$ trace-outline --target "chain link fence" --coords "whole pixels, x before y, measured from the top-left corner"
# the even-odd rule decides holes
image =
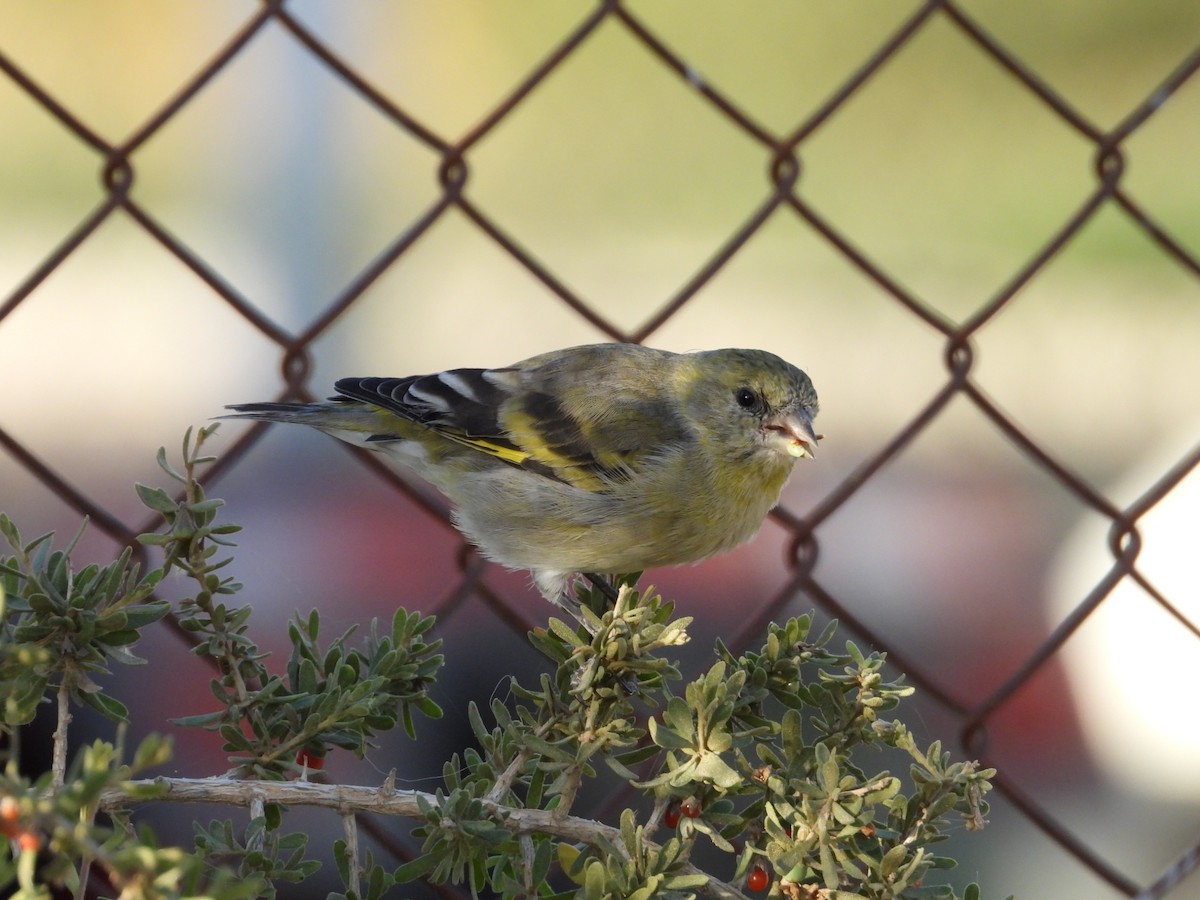
[[[869,49],[830,77],[819,102],[797,105],[783,128],[760,99],[744,100],[738,86],[775,75],[738,73],[709,79],[684,47],[699,32],[718,48],[722,26],[714,20],[680,25],[662,9],[614,1],[540,8],[536,41],[512,26],[507,73],[509,85],[465,129],[443,126],[443,116],[410,111],[405,90],[329,38],[330,25],[341,13],[274,1],[221,7],[221,21],[236,24],[211,39],[193,34],[184,56],[197,49],[192,76],[158,87],[164,97],[149,112],[128,113],[137,124],[124,129],[89,125],[93,114],[40,75],[42,59],[28,54],[0,23],[3,102],[27,108],[22,121],[54,130],[55,147],[70,144],[74,168],[101,165],[99,202],[58,230],[50,248],[12,256],[3,269],[0,344],[14,332],[6,356],[15,367],[14,345],[23,349],[19,371],[9,369],[0,412],[0,443],[7,457],[3,500],[32,506],[60,503],[89,518],[94,528],[121,546],[152,526],[125,503],[110,503],[87,469],[53,448],[105,428],[107,408],[98,402],[93,418],[74,416],[81,428],[44,431],[57,420],[56,397],[43,389],[44,372],[63,371],[85,392],[90,366],[56,352],[54,345],[28,347],[21,317],[32,316],[64,269],[78,268],[111,248],[104,236],[117,223],[144,238],[140,253],[177,260],[203,286],[196,303],[223,305],[228,313],[191,348],[188,323],[195,311],[185,303],[167,313],[183,356],[203,352],[208,358],[176,372],[147,372],[124,359],[108,361],[142,385],[153,379],[203,381],[206,367],[243,366],[245,354],[279,365],[274,396],[310,399],[328,392],[334,374],[408,375],[408,348],[478,342],[505,309],[485,295],[441,314],[410,302],[423,276],[397,290],[392,280],[429,266],[422,246],[440,229],[455,228],[454,262],[435,265],[470,268],[473,255],[500,257],[534,298],[511,308],[516,336],[495,335],[496,347],[483,359],[445,355],[445,365],[494,365],[522,357],[506,350],[530,339],[529,352],[592,339],[686,341],[721,347],[727,326],[745,316],[758,319],[746,333],[781,342],[777,350],[811,372],[825,408],[820,428],[830,434],[816,464],[804,464],[763,538],[768,550],[737,556],[737,566],[770,567],[767,575],[742,587],[737,611],[711,605],[714,622],[736,652],[754,641],[769,620],[810,605],[839,619],[860,639],[886,650],[929,702],[931,728],[945,723],[965,753],[998,766],[1000,795],[994,816],[1009,848],[1045,844],[1045,867],[1070,873],[1034,883],[1068,885],[1030,896],[1198,897],[1194,874],[1200,856],[1199,756],[1183,771],[1179,802],[1163,813],[1164,806],[1131,806],[1127,796],[1099,791],[1090,805],[1064,801],[1054,731],[1031,726],[1027,713],[1041,701],[1074,721],[1063,658],[1120,590],[1137,585],[1137,601],[1128,607],[1128,651],[1150,670],[1172,653],[1141,627],[1145,617],[1164,615],[1194,673],[1200,657],[1195,576],[1170,588],[1143,564],[1151,547],[1146,517],[1180,495],[1181,486],[1200,461],[1200,421],[1191,421],[1191,448],[1166,457],[1130,490],[1096,487],[1112,469],[1076,455],[1082,445],[1120,446],[1141,436],[1130,428],[1125,396],[1111,396],[1110,419],[1093,420],[1067,380],[1056,380],[1053,356],[1074,336],[1112,311],[1079,303],[1058,318],[1020,320],[1028,331],[1028,355],[1004,356],[1004,365],[1029,367],[1041,373],[1033,391],[1051,412],[1047,415],[1075,438],[1056,442],[1011,413],[988,391],[1006,375],[981,364],[990,336],[1018,306],[1057,302],[1038,291],[1071,247],[1119,219],[1124,241],[1149,245],[1154,277],[1172,279],[1183,313],[1168,312],[1184,351],[1195,355],[1199,346],[1200,254],[1193,205],[1191,218],[1179,218],[1178,207],[1197,201],[1194,165],[1176,169],[1170,160],[1193,159],[1199,147],[1194,108],[1190,124],[1160,125],[1161,119],[1196,93],[1200,65],[1200,20],[1179,8],[1144,10],[1180,21],[1184,49],[1146,52],[1161,74],[1153,87],[1124,102],[1123,112],[1108,126],[1099,125],[1057,80],[1026,61],[1021,47],[1038,57],[1039,48],[1009,26],[1022,15],[1002,16],[995,27],[996,7],[963,2],[858,5],[835,14]],[[177,136],[182,121],[233,91],[253,89],[248,61],[265,42],[304,52],[304,74],[289,83],[293,120],[308,122],[296,141],[338,144],[342,128],[368,128],[395,153],[395,179],[405,185],[404,210],[398,227],[384,208],[392,202],[386,182],[378,194],[337,199],[339,172],[313,172],[291,183],[284,163],[305,147],[271,142],[254,136],[255,122],[245,114],[221,120],[250,134],[241,149],[258,147],[255,179],[273,171],[270,159],[281,159],[276,176],[296,195],[287,228],[309,228],[317,241],[339,241],[344,220],[374,217],[386,238],[356,272],[332,288],[297,261],[315,301],[305,312],[274,308],[270,297],[287,291],[243,276],[236,237],[209,252],[185,238],[170,190],[155,183],[163,161],[188,135]],[[911,111],[928,104],[935,119],[939,102],[938,80],[894,115],[863,99],[891,70],[924,63],[937,41],[951,41],[966,65],[990,70],[976,100],[978,117],[986,120],[997,90],[1016,97],[1026,118],[1002,122],[1017,167],[1028,130],[1046,127],[1071,146],[1070,160],[1045,158],[1045,181],[1072,199],[1054,207],[1052,228],[1027,229],[1020,260],[1008,261],[985,279],[995,285],[972,300],[946,300],[936,283],[914,288],[921,276],[901,276],[886,262],[890,249],[881,232],[905,229],[906,201],[887,198],[881,185],[903,183],[907,165],[922,166],[902,149],[929,120]],[[603,204],[585,185],[594,175],[600,181],[668,142],[677,110],[680,117],[701,116],[733,146],[731,162],[705,169],[707,148],[696,146],[667,165],[687,169],[695,151],[702,172],[760,186],[741,212],[712,231],[720,235],[700,258],[681,266],[675,257],[653,276],[668,287],[657,298],[606,303],[605,290],[571,286],[586,281],[577,256],[559,266],[553,239],[537,248],[521,236],[522,217],[564,218],[560,228],[579,229],[584,243],[605,232],[621,232],[620,212],[589,214],[587,204]],[[445,524],[445,562],[428,580],[438,600],[424,607],[453,629],[509,629],[517,638],[546,613],[517,580],[486,566],[449,529],[445,505],[371,460],[354,456],[354,465],[366,467],[371,481],[356,480],[330,507],[354,501],[371,510],[400,500],[418,510],[404,528],[427,528],[426,516]],[[645,82],[645,91],[669,90],[678,107],[634,117],[617,139],[601,133],[572,134],[569,121],[562,131],[540,134],[504,152],[505,133],[525,129],[521,117],[546,94],[581,82],[568,74],[590,55],[621,48],[605,65],[626,66],[637,73],[611,107],[591,111],[619,122]],[[742,268],[771,267],[777,250],[820,255],[851,272],[857,291],[869,293],[870,316],[856,307],[824,338],[821,326],[840,314],[837,293],[797,285],[772,303],[794,304],[807,327],[781,339],[772,305],[743,307],[719,287]],[[1007,573],[999,590],[987,581],[1003,563],[972,558],[953,537],[962,531],[1001,543],[1010,530],[1023,532],[1048,571],[1048,549],[1067,543],[1077,519],[1085,517],[1108,530],[1091,544],[1108,555],[1097,575],[1052,609],[1041,610],[1047,572]],[[421,59],[438,55],[469,72],[487,38],[486,25],[470,26],[470,17],[533,17],[534,11],[447,7],[443,13],[394,6],[384,20],[394,29],[398,21],[412,26],[377,36],[397,53]],[[835,188],[830,187],[828,134],[866,115],[868,124],[854,126],[895,168],[866,179],[861,207],[902,213],[860,228],[854,222],[871,221],[849,212],[842,220]],[[381,295],[393,296],[385,328],[391,352],[405,365],[389,371],[325,371],[323,358],[337,359],[359,308],[382,302]],[[582,210],[547,186],[505,193],[503,160],[523,156],[533,170],[554,147],[593,143],[613,153],[575,169],[563,183],[580,191]],[[899,606],[913,588],[903,585],[904,572],[957,571],[953,591],[960,608],[953,615],[919,606],[907,615],[863,600],[862,582],[843,576],[847,569],[878,570],[885,581],[883,605]],[[258,468],[278,463],[279,449],[259,447],[268,431],[227,429],[226,449],[207,477],[217,496],[251,495]],[[761,21],[757,40],[796,43],[799,52],[807,4],[790,9],[743,7],[724,15]],[[893,331],[883,342],[894,349],[908,341],[912,365],[929,367],[932,359],[939,370],[914,390],[897,360],[869,358],[856,345],[866,331]],[[933,530],[928,557],[891,566],[870,534],[871,527],[895,532]],[[1025,487],[1010,490],[992,471],[995,448],[974,450],[953,424],[968,419],[1012,451],[1001,468],[1020,466]],[[854,391],[839,392],[837,381],[854,368],[863,392],[885,395],[887,414],[865,407],[885,424],[855,426]],[[1156,318],[1154,298],[1126,297],[1116,347],[1145,340],[1142,317]],[[661,244],[622,245],[611,275],[615,286],[635,282]],[[1198,711],[1187,686],[1162,675],[1157,691],[1174,696],[1173,720],[1184,743]],[[224,404],[267,397],[204,391],[188,394],[185,413],[198,422]],[[937,525],[938,506],[928,498],[948,496],[931,471],[966,483],[949,525]],[[467,17],[455,42],[424,44],[430,37],[418,26],[431,16]],[[334,92],[371,125],[350,124],[326,105],[304,110],[307,92]],[[1176,396],[1142,398],[1157,409],[1173,399],[1186,411],[1200,398],[1185,364],[1174,382]],[[254,189],[229,157],[203,170],[210,177],[217,166],[228,175],[204,189],[234,193]],[[677,208],[654,194],[642,198],[651,229],[695,211]],[[1036,521],[1014,517],[1005,504],[1030,492],[1054,494],[1056,506],[1033,508]],[[1152,181],[1144,194],[1131,184],[1132,162],[1144,159],[1168,188],[1161,192]],[[287,470],[285,490],[321,476],[320,466],[303,457]],[[885,525],[867,523],[880,483],[902,498],[889,506]],[[174,40],[172,34],[138,35],[126,52],[155,54]],[[996,181],[1020,190],[1024,174],[975,168],[966,181]],[[953,248],[930,247],[924,271],[953,272]],[[1155,158],[1156,128],[1171,127],[1169,141],[1184,143],[1167,161]],[[695,307],[711,306],[694,332],[669,329]],[[1198,514],[1177,528],[1174,537],[1194,554]],[[604,104],[591,95],[553,99],[560,111]],[[701,180],[686,187],[691,198],[722,191],[721,184]],[[1070,3],[1057,13],[1085,23],[1092,7]],[[79,295],[69,305],[46,316],[71,316],[92,299]],[[674,592],[687,612],[697,575]],[[820,365],[810,366],[806,354],[813,344],[844,341],[817,354]],[[17,394],[37,397],[38,413],[18,412]],[[960,166],[954,142],[933,168]],[[1145,737],[1144,766],[1156,766],[1156,738]],[[1001,873],[983,886],[999,895],[1012,890]],[[1031,759],[1047,761],[1056,774],[1041,780]],[[390,539],[381,534],[366,557],[384,555]],[[16,199],[10,213],[18,230],[27,227]],[[917,641],[897,625],[897,614],[927,641]],[[955,62],[931,61],[952,82]],[[1087,662],[1094,670],[1117,664],[1094,654]],[[22,501],[22,485],[38,484],[35,500]],[[612,245],[598,240],[596,255],[612,260]],[[50,39],[42,46],[62,55],[73,50]],[[395,522],[365,526],[373,535],[395,527]],[[1037,203],[1038,187],[1018,199],[1021,205]],[[933,445],[924,468],[909,462]],[[1076,799],[1092,782],[1073,783]],[[926,227],[913,206],[913,229]],[[1129,44],[1136,44],[1141,32],[1128,28]],[[344,13],[359,22],[362,7]],[[56,233],[40,221],[38,234]]]

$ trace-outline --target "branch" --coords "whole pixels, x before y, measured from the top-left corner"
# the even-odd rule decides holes
[[[281,782],[211,778],[205,779],[160,777],[126,782],[124,787],[107,789],[101,796],[101,808],[109,811],[145,802],[196,802],[246,806],[265,803],[308,806],[416,818],[421,817],[418,797],[433,807],[439,805],[435,795],[417,791],[397,791],[382,787],[324,784],[300,781]],[[619,829],[591,819],[556,815],[554,811],[507,806],[484,799],[483,804],[515,834],[540,833],[597,847],[601,837],[617,848],[623,847]],[[721,900],[748,900],[744,894],[692,864],[685,864],[678,873],[688,875],[701,874],[710,879],[707,885],[698,889],[698,896]],[[143,796],[152,789],[158,792],[153,796]],[[658,849],[657,845],[647,842],[650,849]]]
[[[355,896],[360,896],[361,861],[359,851],[357,822],[355,813],[349,810],[343,810],[341,814],[346,841],[345,854],[348,859],[348,868],[349,876],[347,885],[349,893]]]
[[[52,758],[52,786],[56,792],[64,787],[67,765],[67,757],[69,725],[72,719],[69,707],[71,690],[74,682],[74,670],[69,658],[63,668],[62,680],[57,693],[57,726],[52,738],[53,743]]]

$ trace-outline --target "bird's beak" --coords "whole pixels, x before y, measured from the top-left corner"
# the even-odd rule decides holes
[[[810,414],[802,410],[779,413],[765,420],[763,427],[768,442],[779,451],[795,458],[813,458],[819,437],[814,432]]]

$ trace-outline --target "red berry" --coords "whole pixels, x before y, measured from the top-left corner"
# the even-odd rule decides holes
[[[693,796],[687,798],[682,802],[681,807],[682,814],[690,818],[696,818],[700,816],[702,811],[700,802]]]
[[[319,755],[314,751],[306,749],[301,749],[297,754],[296,759],[296,763],[301,766],[311,770],[318,771],[322,769],[325,763],[325,759],[324,755]]]
[[[673,829],[677,827],[679,823],[681,814],[679,803],[672,802],[665,810],[663,816],[663,821],[666,827]]]
[[[748,889],[754,891],[759,892],[767,889],[770,883],[770,878],[766,869],[761,865],[755,865],[747,875],[746,884]]]
[[[6,796],[0,799],[0,820],[7,822],[14,822],[18,819],[20,812],[19,805],[16,799],[11,796]]]
[[[20,850],[24,851],[37,852],[41,846],[41,841],[39,836],[32,832],[22,832],[17,837],[17,843]]]

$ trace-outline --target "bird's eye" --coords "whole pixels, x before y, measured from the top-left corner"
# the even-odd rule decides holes
[[[739,387],[735,393],[735,398],[738,405],[745,409],[754,409],[759,408],[763,405],[761,399],[757,392],[747,387]]]

